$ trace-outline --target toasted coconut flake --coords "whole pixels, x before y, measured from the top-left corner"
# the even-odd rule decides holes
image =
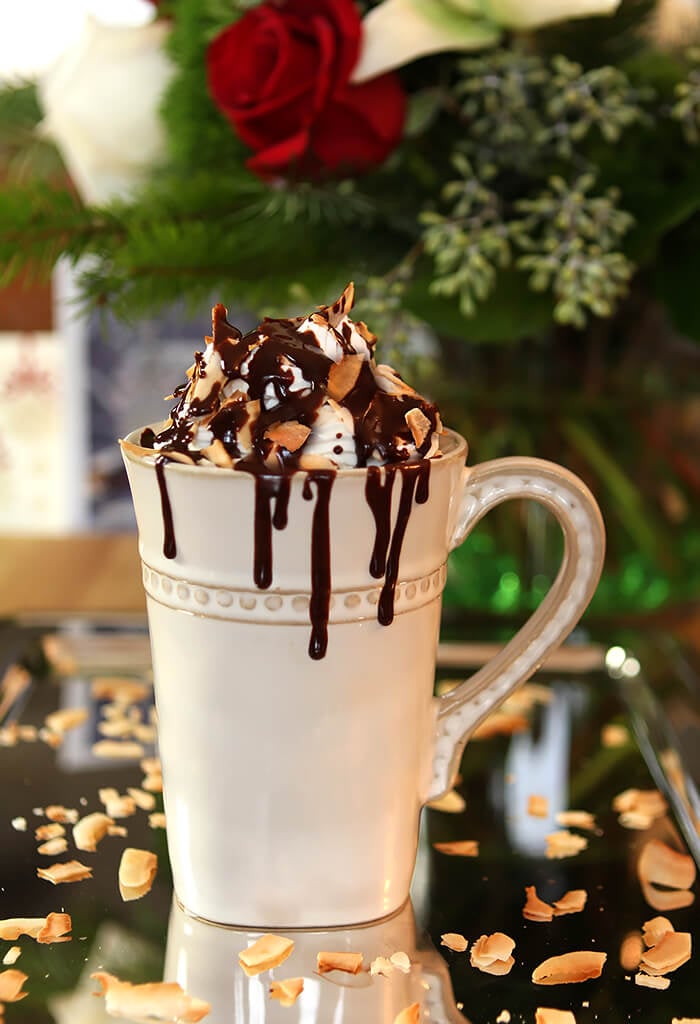
[[[147,811],[152,811],[155,806],[155,797],[150,793],[138,788],[132,787],[128,787],[127,792],[139,809]]]
[[[613,801],[613,808],[620,816],[620,822],[624,827],[642,829],[649,826],[644,824],[645,820],[651,822],[664,815],[667,809],[667,802],[658,790],[641,790],[634,788],[630,788],[617,795]]]
[[[549,816],[549,802],[547,797],[537,794],[532,794],[528,797],[527,810],[527,814],[534,817],[545,818]]]
[[[692,952],[692,942],[690,933],[670,931],[665,933],[659,941],[642,955],[641,966],[642,971],[654,975],[662,975],[676,970],[690,959]]]
[[[419,408],[414,408],[407,412],[404,418],[411,432],[416,448],[420,448],[431,431],[431,422]]]
[[[674,1017],[672,1020],[672,1024],[700,1024],[700,1018],[695,1017],[691,1018],[686,1017],[680,1018]]]
[[[642,936],[639,931],[630,931],[624,938],[620,947],[619,957],[620,965],[627,971],[632,971],[637,969],[640,963],[644,947]]]
[[[419,1024],[420,1020],[420,1004],[416,1002],[402,1009],[397,1015],[394,1020],[394,1024]]]
[[[130,677],[114,676],[103,676],[92,679],[91,692],[96,699],[115,702],[121,704],[136,704],[146,699],[151,693],[151,687],[143,682]]]
[[[88,867],[75,860],[66,862],[56,863],[45,869],[41,868],[37,868],[37,876],[50,882],[55,885],[80,881],[92,878],[92,870]]]
[[[210,445],[202,449],[201,453],[203,457],[215,465],[221,468],[230,469],[233,467],[233,459],[226,449],[223,443],[220,439],[216,438]]]
[[[529,727],[529,721],[526,716],[520,713],[513,713],[502,710],[493,712],[475,729],[470,738],[472,740],[485,740],[499,735],[508,736],[526,731]]]
[[[95,852],[97,845],[106,834],[110,826],[114,825],[113,818],[101,812],[93,812],[80,820],[73,828],[73,839],[77,849],[86,852]]]
[[[442,796],[429,802],[427,806],[433,810],[455,814],[462,813],[466,808],[466,802],[463,796],[453,789],[447,792]]]
[[[124,439],[120,438],[119,443],[120,447],[128,454],[138,458],[143,457],[152,457],[157,453],[151,448],[147,448]]]
[[[375,976],[380,975],[385,977],[389,977],[394,969],[390,959],[384,956],[379,956],[370,962],[370,975]]]
[[[166,828],[166,816],[164,812],[154,812],[149,815],[149,826],[154,829],[157,828]]]
[[[408,954],[402,951],[399,951],[392,953],[389,959],[393,967],[405,974],[410,973],[411,967],[411,962]]]
[[[133,735],[134,723],[124,716],[112,716],[107,720],[99,722],[97,726],[98,732],[103,736],[110,739],[125,739]]]
[[[110,836],[115,836],[124,837],[128,835],[128,830],[125,826],[111,825],[106,832]]]
[[[210,1004],[187,994],[177,982],[156,982],[136,985],[123,981],[108,973],[99,971],[91,974],[91,978],[98,980],[105,998],[105,1007],[108,1014],[117,1017],[144,1019],[168,1022],[176,1021],[180,1024],[196,1024],[210,1012]]]
[[[600,976],[607,957],[605,953],[594,951],[576,951],[546,959],[532,972],[532,981],[536,984],[549,985],[577,983]]]
[[[158,774],[162,774],[162,767],[160,757],[144,757],[140,762],[140,767],[145,775]]]
[[[468,947],[468,941],[464,936],[459,933],[446,933],[441,935],[441,945],[455,952],[464,952]]]
[[[146,775],[142,781],[142,788],[148,792],[159,793],[163,791],[163,785],[162,774],[158,773],[155,773]]]
[[[547,859],[562,859],[574,856],[578,854],[588,846],[588,840],[584,837],[576,835],[566,830],[562,830],[549,834],[545,837],[546,843],[545,855]]]
[[[536,1010],[535,1024],[576,1024],[576,1019],[572,1011],[538,1007]]]
[[[250,946],[239,953],[239,963],[246,974],[250,977],[281,965],[290,955],[294,947],[293,940],[273,934],[268,933],[263,935]]]
[[[46,727],[51,731],[58,734],[62,734],[78,727],[84,723],[88,718],[89,713],[87,707],[77,707],[73,708],[66,708],[55,711],[46,716],[45,721]]]
[[[136,803],[132,796],[120,795],[115,789],[99,789],[99,796],[105,807],[105,811],[108,816],[113,819],[121,819],[134,815],[136,810]]]
[[[63,741],[63,734],[53,732],[50,730],[45,728],[41,728],[38,733],[38,737],[52,749],[56,749],[62,745]]]
[[[645,812],[637,811],[627,811],[620,814],[618,820],[620,825],[628,830],[644,831],[650,828],[654,821],[654,818]]]
[[[5,954],[2,961],[3,965],[10,966],[14,964],[19,958],[21,954],[21,947],[17,946],[12,946]]]
[[[44,816],[51,821],[66,824],[74,824],[78,821],[79,813],[77,809],[71,808],[67,808],[62,805],[47,805],[44,811]]]
[[[690,889],[696,879],[696,868],[693,860],[690,856],[676,851],[659,840],[653,838],[645,844],[638,862],[638,874],[640,881],[656,885],[660,885],[675,889]]]
[[[534,922],[547,922],[552,920],[554,915],[554,911],[552,906],[544,901],[537,895],[535,886],[527,886],[525,889],[526,897],[526,901],[522,909],[523,917]]]
[[[42,844],[37,848],[37,852],[42,855],[51,856],[57,856],[67,851],[67,840],[63,837],[56,837]]]
[[[668,989],[672,980],[662,976],[654,976],[641,972],[636,974],[634,979],[636,985],[653,989],[662,990]]]
[[[29,993],[21,991],[29,976],[16,969],[9,969],[4,971],[0,972],[0,1002],[9,1003],[17,1002],[25,997]]]
[[[511,1013],[507,1009],[503,1009],[496,1019],[496,1024],[510,1024],[511,1020]]]
[[[19,739],[25,742],[35,742],[38,736],[38,731],[36,727],[32,725],[20,725],[18,727],[18,735]]]
[[[127,848],[123,851],[119,867],[119,888],[121,896],[124,901],[129,901],[140,899],[150,891],[157,871],[157,856],[153,852],[134,848]]]
[[[643,927],[642,938],[646,946],[652,946],[659,942],[667,933],[675,931],[672,924],[666,917],[658,916],[643,923]]]
[[[38,932],[36,936],[37,942],[41,944],[47,944],[71,941],[70,932],[72,928],[72,921],[69,914],[63,912],[59,913],[50,913],[46,918],[43,926]]]
[[[117,741],[106,739],[95,742],[92,747],[92,752],[95,757],[106,759],[123,760],[136,760],[142,757],[144,753],[144,749],[141,743],[133,741]]]
[[[557,823],[568,828],[572,827],[594,832],[597,828],[595,816],[589,812],[582,810],[569,810],[559,812],[554,816]]]
[[[475,840],[461,840],[459,841],[433,843],[433,847],[440,852],[450,856],[475,857],[479,857],[479,843]]]
[[[265,432],[265,437],[277,444],[281,445],[290,452],[296,452],[306,441],[310,435],[311,431],[309,427],[296,421],[286,421],[274,425],[268,428]]]
[[[609,723],[604,726],[601,731],[601,743],[603,747],[610,749],[619,748],[627,745],[630,741],[629,731],[624,725],[613,723]]]
[[[362,356],[354,354],[348,354],[343,357],[341,361],[332,365],[329,371],[327,393],[329,397],[336,401],[341,402],[354,387],[358,379],[364,360]]]
[[[12,819],[11,824],[12,828],[18,831],[23,832],[27,830],[27,818],[20,816],[18,816]]]
[[[695,897],[693,892],[685,889],[673,890],[660,889],[649,883],[642,881],[641,886],[643,895],[647,903],[654,909],[661,912],[668,912],[688,907],[694,903]]]
[[[319,974],[325,974],[335,970],[355,975],[359,973],[363,965],[363,954],[356,952],[328,951],[323,951],[318,953],[317,958],[317,970]]]
[[[37,841],[54,839],[55,838],[65,836],[65,829],[63,825],[58,822],[40,826],[35,829],[35,837]]]
[[[500,932],[495,932],[488,936],[480,936],[479,943],[478,958],[485,962],[500,960],[505,962],[512,953],[515,947],[515,942],[512,938],[505,934]]]
[[[0,939],[5,940],[16,940],[23,934],[35,939],[45,925],[47,919],[43,918],[11,918],[9,919],[0,920]]]
[[[581,912],[584,908],[587,902],[588,895],[586,890],[580,889],[567,891],[559,900],[554,901],[553,905],[555,916],[561,916],[569,914]]]
[[[284,1007],[289,1007],[293,1006],[304,988],[304,978],[296,977],[298,978],[290,978],[272,982],[270,988],[270,997],[279,1001],[280,1005]]]

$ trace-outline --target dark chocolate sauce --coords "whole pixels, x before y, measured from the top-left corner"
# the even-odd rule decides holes
[[[419,464],[405,464],[400,467],[402,478],[399,506],[386,564],[385,578],[378,605],[378,620],[381,625],[387,626],[392,623],[394,616],[394,608],[395,590],[398,577],[400,558],[403,543],[418,479]]]
[[[311,545],[311,592],[309,610],[311,625],[311,635],[308,650],[309,656],[314,660],[321,660],[326,655],[328,640],[328,625],[331,591],[331,560],[330,537],[330,495],[335,476],[335,471],[316,470],[310,471],[304,482],[303,496],[307,501],[312,498],[311,483],[316,485],[316,501],[313,513]]]
[[[163,556],[169,559],[175,559],[177,552],[173,522],[172,510],[165,477],[165,471],[166,458],[161,456],[156,459],[155,468],[160,494],[163,525]]]
[[[286,475],[278,474],[274,475],[261,472],[257,463],[244,460],[238,464],[238,469],[249,472],[254,476],[255,490],[253,578],[258,589],[269,589],[273,579],[273,558],[272,529],[281,530],[286,528],[288,520],[288,508],[291,486],[291,474]]]
[[[393,464],[382,467],[374,466],[368,467],[365,488],[365,497],[372,512],[375,523],[375,540],[371,556],[369,570],[373,578],[381,578],[385,576],[387,554],[391,537],[391,500],[396,468]]]

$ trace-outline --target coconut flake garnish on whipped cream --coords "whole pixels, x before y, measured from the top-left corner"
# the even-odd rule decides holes
[[[254,581],[263,590],[272,584],[272,529],[286,526],[291,477],[298,471],[306,474],[304,497],[311,497],[310,484],[315,483],[314,550],[321,553],[312,569],[310,656],[317,659],[325,656],[331,584],[328,507],[336,470],[367,468],[366,498],[374,516],[377,534],[370,562],[371,576],[385,579],[378,605],[378,620],[386,626],[393,620],[399,557],[389,556],[392,486],[397,469],[402,474],[401,510],[392,535],[402,538],[412,502],[424,503],[428,496],[429,460],[440,457],[441,422],[437,408],[404,382],[391,367],[374,362],[376,338],[363,323],[350,320],[355,288],[350,283],[336,302],[305,317],[286,319],[267,318],[246,335],[228,322],[226,307],[217,303],[212,312],[212,335],[187,373],[188,380],[169,397],[177,399],[165,427],[157,432],[148,427],[141,433],[141,447],[121,442],[134,455],[155,456],[163,509],[165,557],[176,558],[177,550],[164,471],[167,461],[201,464],[250,473],[255,477],[256,505]]]

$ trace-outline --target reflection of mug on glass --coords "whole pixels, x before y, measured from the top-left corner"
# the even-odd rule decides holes
[[[593,593],[603,562],[603,528],[596,504],[583,484],[564,469],[532,458],[507,458],[464,470],[467,443],[449,430],[440,434],[437,411],[373,358],[373,341],[347,318],[342,300],[305,321],[266,321],[245,339],[215,311],[213,336],[167,426],[133,433],[123,446],[137,517],[151,638],[169,848],[176,892],[186,909],[208,920],[269,928],[340,925],[373,920],[395,911],[406,900],[415,857],[421,805],[449,787],[466,737],[571,632]],[[448,554],[491,507],[516,496],[532,498],[553,511],[564,532],[564,556],[558,577],[537,611],[509,645],[465,684],[438,701],[432,696],[441,600]],[[353,446],[352,469],[318,456],[327,434],[333,452]],[[367,454],[385,453],[382,467]]]

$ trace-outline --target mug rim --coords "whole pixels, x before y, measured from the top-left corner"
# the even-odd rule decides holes
[[[440,436],[440,449],[443,457],[426,460],[433,466],[449,463],[461,456],[462,462],[466,462],[468,443],[466,439],[456,431],[449,428],[443,428],[443,432]],[[123,458],[135,464],[155,467],[155,457],[158,453],[154,450],[153,455],[137,454],[128,450],[122,442],[139,446],[140,437],[143,431],[150,428],[156,432],[164,427],[165,420],[143,427],[137,428],[129,432],[124,439],[119,438],[119,444]],[[168,463],[168,473],[191,474],[221,477],[222,473],[234,473],[235,469],[228,470],[224,467],[219,467],[207,461],[194,464],[187,464],[174,460]],[[333,470],[336,477],[347,478],[366,476],[369,467],[343,467]],[[317,472],[316,470],[295,469],[293,473],[285,474],[261,473],[256,475],[263,477],[277,477],[281,475],[293,475]],[[250,476],[246,473],[238,473],[235,478],[246,479]],[[392,465],[406,465],[411,463],[401,462]],[[379,468],[390,464],[384,463]]]

